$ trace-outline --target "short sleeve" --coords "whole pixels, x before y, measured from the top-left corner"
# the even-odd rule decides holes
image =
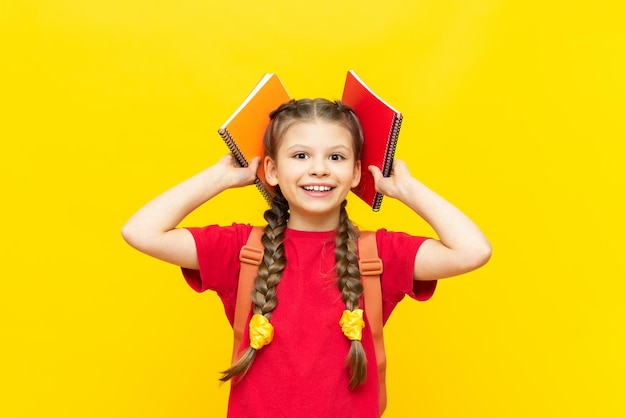
[[[198,292],[203,292],[207,290],[212,290],[216,292],[223,302],[227,317],[231,320],[234,315],[234,310],[238,280],[239,268],[239,253],[241,248],[246,242],[252,227],[249,225],[233,224],[229,226],[212,225],[200,228],[188,228],[195,241],[199,266],[198,270],[182,268],[182,275],[191,288]]]
[[[381,228],[376,234],[379,256],[383,262],[383,272],[381,276],[381,284],[383,296],[383,320],[387,319],[397,304],[407,295],[418,301],[425,301],[431,298],[436,288],[437,281],[419,281],[413,280],[414,264],[417,253],[428,237],[414,236],[400,232],[391,232]]]

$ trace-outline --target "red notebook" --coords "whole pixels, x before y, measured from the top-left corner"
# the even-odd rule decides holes
[[[362,174],[360,184],[352,191],[376,211],[380,209],[383,195],[376,192],[373,177],[366,168],[370,165],[377,165],[386,177],[390,174],[403,115],[378,97],[352,70],[348,72],[344,87],[342,100],[354,110],[362,125],[364,136],[364,143],[362,155]],[[292,99],[276,74],[265,74],[238,108],[219,129],[219,133],[240,165],[247,166],[250,159],[256,156],[263,156],[263,135],[269,123],[269,114],[281,104]],[[274,191],[273,187],[266,183],[262,165],[257,172],[255,184],[265,198],[269,202]]]
[[[362,164],[362,171],[360,183],[352,191],[369,205],[377,212],[382,204],[383,195],[375,191],[374,179],[367,167],[373,165],[377,166],[385,177],[390,176],[402,120],[402,114],[387,103],[369,88],[357,75],[354,71],[350,70],[347,74],[343,92],[342,101],[351,107],[361,122],[364,136],[364,142],[361,160]]]

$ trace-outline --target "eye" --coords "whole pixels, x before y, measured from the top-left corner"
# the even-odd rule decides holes
[[[344,155],[337,153],[333,153],[335,154],[331,154],[329,158],[333,161],[339,161],[347,159],[343,156]]]
[[[293,154],[293,158],[298,159],[306,159],[308,157],[306,153],[302,152],[298,152],[298,153]]]

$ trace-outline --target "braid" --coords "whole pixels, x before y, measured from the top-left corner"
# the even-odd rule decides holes
[[[264,217],[268,223],[264,230],[262,241],[264,248],[264,257],[258,269],[258,273],[254,283],[254,289],[251,294],[251,298],[254,305],[252,309],[253,314],[261,314],[270,320],[273,310],[277,307],[276,289],[286,265],[286,259],[284,253],[284,234],[289,216],[289,205],[277,187],[277,194],[272,200],[271,207],[264,213]],[[257,350],[249,346],[239,359],[228,370],[224,371],[220,380],[225,382],[235,377],[243,377],[249,369],[256,355]]]
[[[262,264],[259,267],[259,272],[254,285],[254,289],[251,296],[254,303],[253,313],[257,314],[262,314],[269,319],[277,304],[276,293],[276,287],[281,278],[286,262],[284,251],[284,234],[289,216],[288,205],[281,193],[272,200],[272,207],[266,211],[264,216],[268,224],[265,228],[262,240],[265,252]]]
[[[345,209],[347,202],[344,200],[341,206],[339,223],[337,231],[335,256],[336,262],[336,271],[338,278],[337,286],[341,292],[347,310],[352,311],[359,308],[359,300],[363,292],[363,288],[360,278],[360,272],[358,266],[356,241],[358,236],[356,229],[350,220]],[[350,375],[349,389],[354,389],[356,386],[365,382],[367,373],[366,364],[367,362],[365,352],[361,343],[359,340],[352,340],[351,345],[347,359]]]

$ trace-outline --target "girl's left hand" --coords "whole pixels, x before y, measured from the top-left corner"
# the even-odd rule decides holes
[[[372,165],[368,167],[369,171],[373,175],[376,189],[380,193],[387,196],[401,200],[401,196],[405,185],[411,181],[415,180],[411,175],[406,164],[402,160],[395,159],[392,166],[390,177],[383,177],[381,170],[377,167]]]

